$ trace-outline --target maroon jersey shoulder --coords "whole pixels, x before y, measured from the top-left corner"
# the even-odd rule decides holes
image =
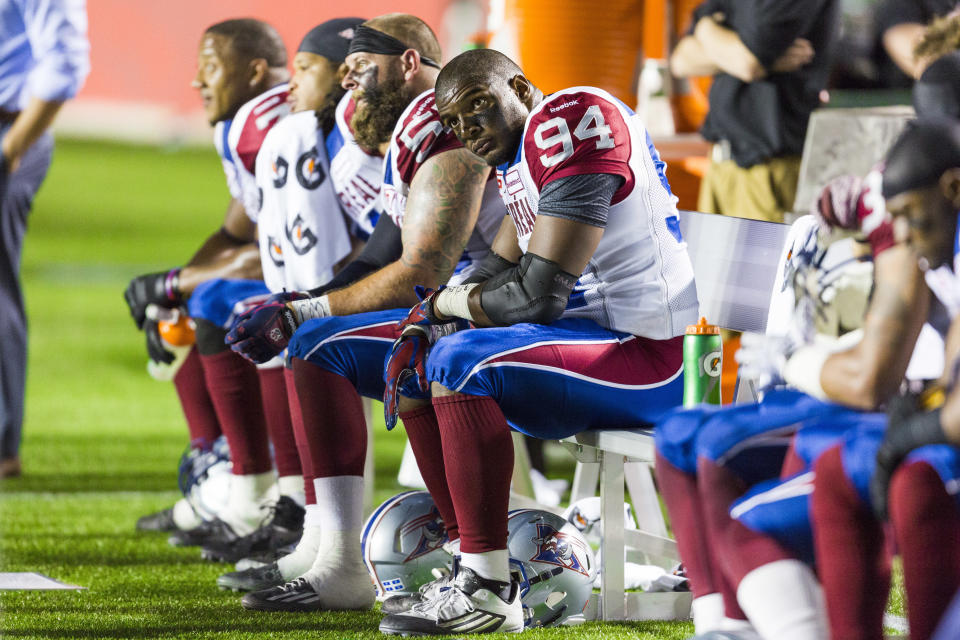
[[[633,144],[629,127],[618,106],[608,99],[595,93],[575,90],[549,96],[528,121],[523,141],[526,163],[535,184],[540,189],[553,180],[574,175],[604,173],[618,175],[624,179],[624,183],[614,196],[613,205],[622,200],[631,192],[635,179],[629,163]]]
[[[255,173],[255,164],[257,155],[268,132],[289,110],[287,103],[288,90],[271,92],[254,99],[253,104],[243,109],[247,114],[240,123],[235,122],[234,126],[239,125],[241,129],[236,146],[236,156],[251,175]]]
[[[392,147],[396,156],[394,160],[398,176],[403,183],[409,184],[420,167],[430,158],[442,152],[463,146],[450,130],[443,128],[435,104],[434,92],[432,90],[418,96],[401,117],[394,134]]]

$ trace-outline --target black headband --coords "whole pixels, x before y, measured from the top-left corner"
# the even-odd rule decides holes
[[[323,23],[313,28],[303,39],[297,51],[322,55],[333,62],[342,63],[347,55],[348,47],[356,28],[365,20],[361,18],[338,18]]]
[[[355,29],[354,36],[349,46],[348,55],[353,53],[360,52],[388,55],[401,55],[408,49],[418,50],[422,64],[440,69],[438,63],[415,48],[407,45],[392,36],[367,26],[361,25]]]

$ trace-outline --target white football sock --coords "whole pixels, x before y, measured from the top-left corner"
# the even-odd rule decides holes
[[[186,498],[180,498],[174,505],[172,511],[173,520],[178,529],[185,531],[193,529],[201,525],[203,521],[196,513]]]
[[[735,636],[740,640],[763,640],[760,635],[749,621],[729,618],[723,615],[716,630],[721,631],[734,632]]]
[[[363,478],[359,476],[340,476],[314,479],[317,502],[315,514],[323,523],[318,554],[312,566],[303,576],[321,596],[321,601],[325,609],[369,609],[375,601],[375,589],[362,559],[361,546],[361,531],[363,523]]]
[[[471,553],[461,552],[460,564],[464,567],[468,567],[483,578],[503,582],[510,582],[509,561],[509,555],[507,549],[478,553]]]
[[[322,531],[318,556],[312,567],[303,576],[320,596],[324,608],[333,610],[350,609],[370,609],[375,601],[375,589],[362,559],[360,540],[360,528],[349,530],[331,530],[325,527]]]
[[[231,526],[235,533],[241,536],[247,535],[257,529],[263,522],[268,513],[265,507],[277,501],[278,495],[276,484],[276,476],[273,470],[260,474],[233,475],[231,478],[230,493],[227,505],[217,516]]]
[[[822,640],[828,637],[825,606],[822,590],[810,568],[798,560],[787,559],[774,562],[760,567],[747,574],[741,581],[737,590],[738,603],[764,640]]]
[[[289,581],[305,574],[313,565],[317,559],[322,537],[322,530],[320,526],[305,524],[302,536],[293,552],[277,560],[278,569],[284,580]],[[309,508],[316,505],[308,505],[308,514]]]
[[[290,476],[280,476],[277,481],[279,495],[289,497],[301,507],[305,506],[304,483],[303,475],[292,475]]]
[[[361,530],[363,523],[363,478],[359,476],[336,476],[336,477],[314,478],[317,511],[325,526],[332,530]]]
[[[724,605],[721,593],[710,593],[693,599],[691,606],[691,613],[697,634],[702,634],[719,629],[719,624],[724,614]]]

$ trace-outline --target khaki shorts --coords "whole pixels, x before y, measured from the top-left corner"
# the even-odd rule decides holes
[[[792,209],[796,194],[800,165],[800,156],[785,156],[771,159],[766,163],[755,165],[747,169],[741,168],[732,160],[711,163],[701,183],[698,201],[698,211],[783,223],[784,213]]]

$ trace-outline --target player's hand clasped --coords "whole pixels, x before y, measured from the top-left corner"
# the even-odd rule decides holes
[[[305,294],[298,292],[283,292],[271,296],[261,304],[245,312],[238,317],[225,339],[226,344],[230,345],[232,350],[256,364],[263,364],[283,352],[299,325],[294,312],[287,306],[287,302],[307,298]]]
[[[124,293],[124,297],[133,318],[138,328],[143,328],[146,317],[147,306],[151,304],[169,308],[179,305],[182,300],[179,284],[180,268],[175,268],[168,271],[141,275],[132,279]]]
[[[871,506],[879,519],[886,520],[888,516],[888,497],[890,482],[895,471],[913,450],[929,444],[946,444],[947,440],[940,422],[941,409],[925,412],[921,411],[919,397],[913,394],[894,397],[887,405],[888,422],[883,441],[877,453],[875,469],[870,482]]]

